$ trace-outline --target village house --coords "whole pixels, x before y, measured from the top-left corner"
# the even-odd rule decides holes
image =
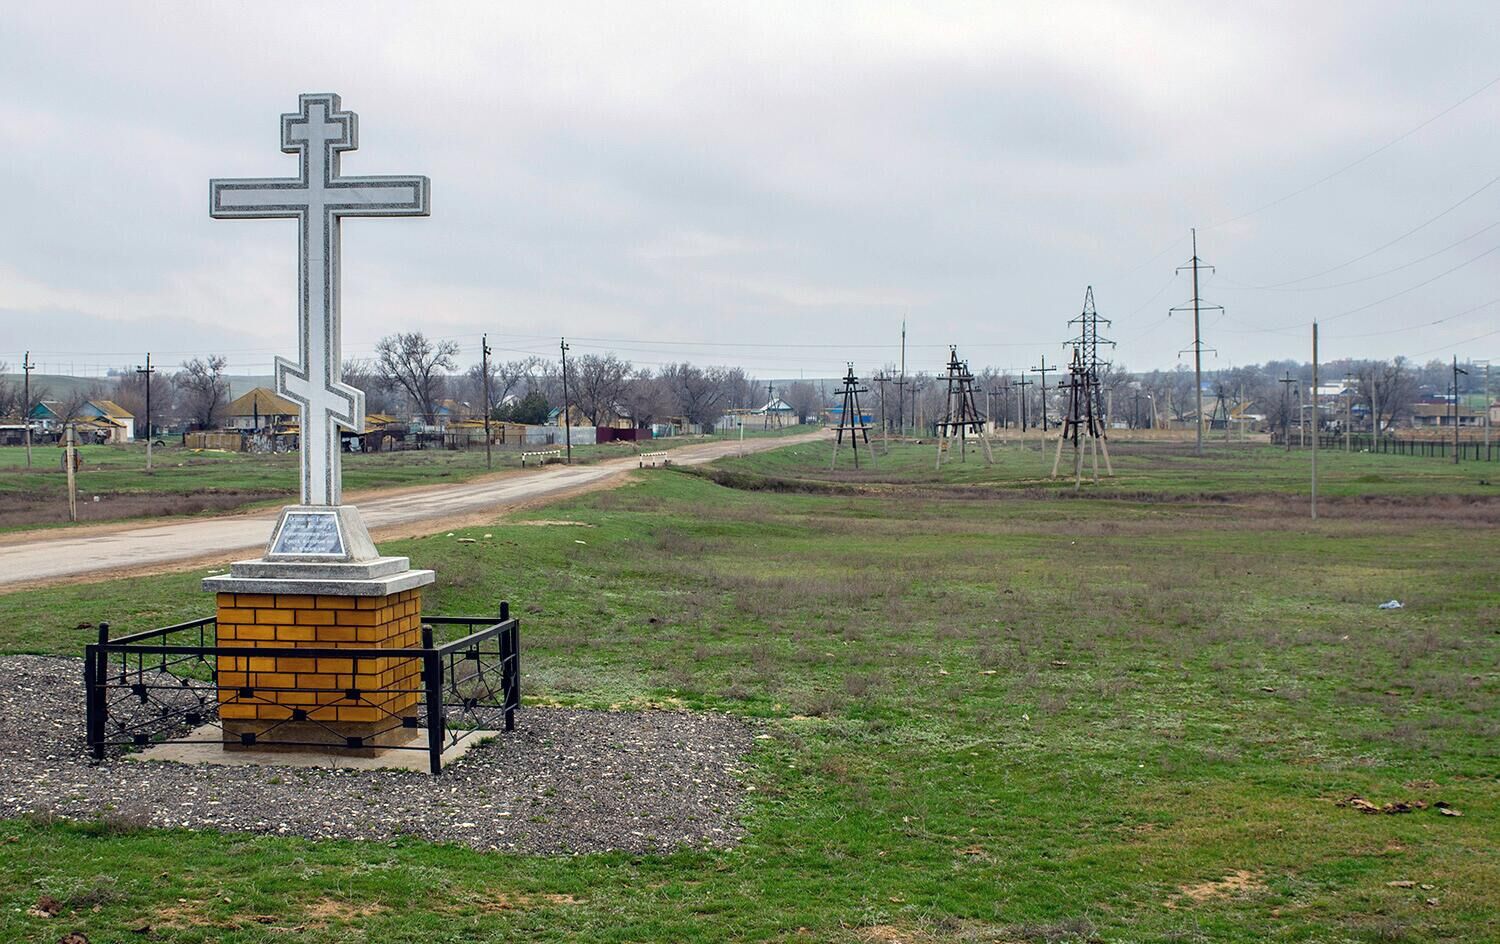
[[[298,404],[279,395],[267,387],[255,387],[229,404],[225,409],[225,428],[257,432],[274,430],[297,424],[300,412]]]

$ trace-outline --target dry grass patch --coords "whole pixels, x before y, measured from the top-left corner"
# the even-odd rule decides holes
[[[1265,886],[1259,874],[1246,870],[1236,870],[1218,880],[1180,886],[1178,892],[1167,900],[1167,906],[1174,908],[1181,903],[1199,903],[1220,898],[1241,898],[1264,890]]]

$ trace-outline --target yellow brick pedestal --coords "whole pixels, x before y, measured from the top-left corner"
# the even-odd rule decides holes
[[[226,749],[313,750],[331,746],[346,748],[354,737],[363,751],[409,742],[418,732],[401,720],[415,717],[422,700],[422,663],[421,658],[370,654],[371,650],[421,647],[421,588],[414,588],[382,596],[301,595],[217,592],[218,646],[245,650],[244,656],[220,656],[217,678],[219,709]],[[255,650],[352,650],[348,656],[257,655]]]

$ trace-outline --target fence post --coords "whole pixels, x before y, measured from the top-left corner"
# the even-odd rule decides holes
[[[513,732],[515,724],[515,713],[520,703],[520,662],[519,623],[517,619],[501,636],[502,660],[502,688],[504,692],[505,716],[504,729]],[[510,618],[508,602],[503,602],[501,608],[502,621]]]
[[[422,629],[423,673],[426,704],[426,718],[428,730],[428,746],[430,773],[435,776],[440,773],[444,732],[444,723],[442,699],[442,666],[440,658],[434,647],[433,631],[431,625],[424,625]]]
[[[97,760],[102,760],[104,755],[103,735],[105,723],[106,700],[105,695],[105,666],[107,655],[102,648],[109,642],[109,622],[101,622],[98,627],[97,643],[86,646],[85,666],[86,700],[86,738],[93,757]]]

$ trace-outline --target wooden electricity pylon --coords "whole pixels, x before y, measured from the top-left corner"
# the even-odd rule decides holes
[[[1285,376],[1277,381],[1283,386],[1281,416],[1281,428],[1285,449],[1289,452],[1291,448],[1290,441],[1290,419],[1291,401],[1290,390],[1292,385],[1299,382],[1291,376],[1289,370],[1285,372]]]
[[[1067,391],[1068,405],[1055,455],[1052,477],[1057,477],[1064,441],[1072,441],[1076,490],[1081,484],[1083,449],[1082,437],[1087,436],[1092,454],[1093,481],[1097,485],[1099,477],[1099,450],[1104,447],[1107,462],[1107,447],[1101,435],[1101,423],[1094,411],[1094,399],[1088,370],[1083,361],[1080,348],[1075,347],[1067,381],[1058,385]]]
[[[1224,438],[1227,445],[1230,439],[1231,419],[1230,410],[1224,385],[1221,381],[1216,388],[1215,402],[1209,417],[1209,426],[1211,430],[1216,422],[1223,422]]]
[[[961,461],[966,461],[966,441],[969,433],[975,434],[982,444],[987,464],[993,464],[993,454],[985,429],[986,418],[979,413],[975,404],[973,387],[974,378],[966,363],[958,359],[955,346],[950,346],[950,359],[947,365],[947,388],[944,412],[937,424],[937,454],[936,467],[940,469],[945,453],[951,450],[951,441],[956,431],[960,445]]]
[[[831,471],[836,465],[838,448],[842,444],[845,431],[849,431],[855,469],[859,467],[859,445],[861,438],[868,447],[868,428],[859,405],[859,394],[868,392],[868,388],[860,386],[850,361],[847,372],[843,379],[841,412],[830,466]]]

